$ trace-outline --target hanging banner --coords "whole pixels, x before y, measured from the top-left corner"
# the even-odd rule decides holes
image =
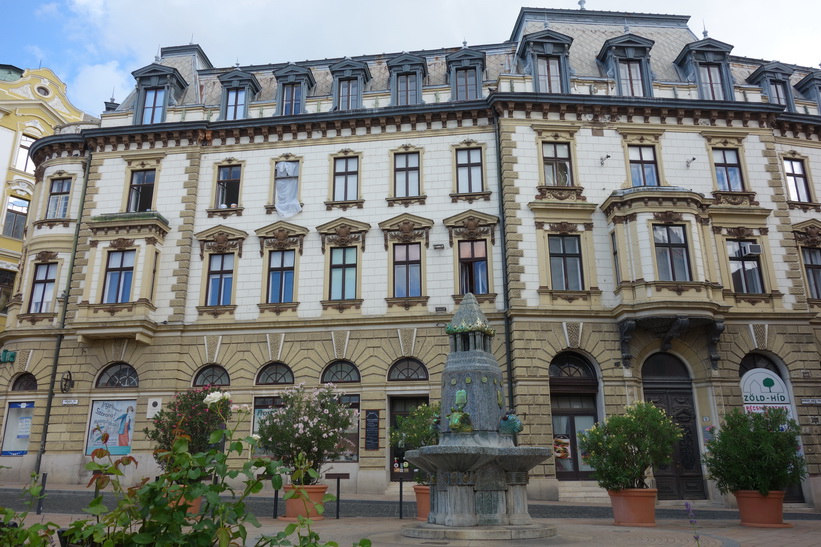
[[[136,400],[107,400],[103,401],[93,401],[87,440],[86,455],[90,455],[95,449],[102,448],[107,449],[113,455],[125,455],[131,453],[131,448],[136,404]],[[103,433],[108,433],[108,442],[103,444]]]

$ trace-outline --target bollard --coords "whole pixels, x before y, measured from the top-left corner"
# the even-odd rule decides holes
[[[36,513],[38,515],[42,514],[42,510],[43,500],[46,492],[47,472],[44,472],[42,476],[41,484],[42,488],[37,502]]]
[[[336,481],[336,519],[340,519],[340,499],[341,495],[340,488],[340,480],[341,480],[339,476],[337,476]]]
[[[278,518],[278,504],[279,490],[275,490],[274,495],[273,516],[274,520]]]
[[[350,479],[350,473],[326,473],[326,479],[336,479],[336,519],[340,519],[340,501],[341,493],[340,491],[341,487],[340,483],[341,479]]]
[[[404,480],[401,476],[399,479],[400,490],[399,491],[399,518],[403,520],[403,486]]]

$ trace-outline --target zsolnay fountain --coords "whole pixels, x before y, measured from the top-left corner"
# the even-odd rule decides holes
[[[501,367],[491,352],[491,343],[494,333],[473,294],[466,294],[446,331],[450,339],[450,348],[442,378],[439,444],[407,452],[404,457],[412,464],[429,473],[431,478],[431,509],[427,522],[403,527],[401,534],[406,537],[433,539],[506,540],[546,538],[556,534],[555,527],[533,523],[528,513],[527,496],[528,471],[551,456],[549,448],[514,446],[513,434],[521,430],[521,421],[506,409]]]

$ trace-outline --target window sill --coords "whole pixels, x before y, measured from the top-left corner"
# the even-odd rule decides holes
[[[461,193],[451,193],[450,196],[452,203],[455,203],[461,201],[465,201],[470,204],[471,204],[475,201],[483,200],[488,202],[492,193],[489,191],[483,191],[485,192]]]
[[[222,306],[196,306],[199,316],[210,315],[215,318],[219,317],[221,315],[226,314],[233,315],[237,307],[236,305],[226,305]]]
[[[300,302],[288,302],[286,303],[262,303],[258,304],[258,307],[261,312],[265,312],[274,313],[278,316],[284,312],[296,312]]]
[[[364,205],[364,200],[360,200],[340,201],[325,201],[326,210],[329,211],[333,209],[340,209],[344,211],[350,208],[355,208],[362,209]]]
[[[485,293],[483,294],[474,294],[474,296],[479,303],[494,303],[498,293]],[[463,293],[459,295],[452,295],[453,300],[457,305],[461,303],[464,297]]]
[[[33,325],[39,322],[53,322],[57,315],[56,313],[26,313],[24,314],[18,314],[17,319],[20,324],[27,322],[29,322]]]
[[[587,201],[583,194],[584,188],[579,186],[538,186],[537,189],[538,193],[536,194],[535,199],[542,200],[577,201]]]
[[[421,196],[397,197],[387,197],[386,200],[389,207],[393,207],[395,205],[401,205],[407,208],[410,204],[417,204],[424,205],[426,201],[427,195],[419,195]]]
[[[821,212],[821,203],[812,202],[808,202],[788,201],[788,206],[790,210],[798,209],[804,212],[807,212],[811,210],[817,212]]]
[[[325,310],[333,309],[338,311],[341,313],[347,309],[360,309],[363,301],[362,299],[352,299],[348,300],[321,300],[322,309]]]
[[[715,205],[746,206],[760,206],[759,202],[755,200],[756,193],[751,191],[714,191],[712,194],[715,200]]]
[[[407,310],[415,306],[425,306],[429,300],[429,296],[421,296],[419,297],[405,297],[387,298],[385,299],[389,307],[400,306]]]
[[[234,207],[232,208],[212,208],[206,209],[207,214],[208,218],[212,218],[216,216],[222,217],[224,219],[230,216],[241,216],[244,209],[243,207]]]
[[[57,226],[69,227],[70,223],[75,221],[77,219],[65,218],[53,218],[51,219],[47,219],[35,221],[33,224],[35,229],[40,229],[46,227],[51,229]]]

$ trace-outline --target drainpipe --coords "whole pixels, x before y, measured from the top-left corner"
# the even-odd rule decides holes
[[[499,213],[500,239],[502,263],[502,285],[506,362],[508,385],[508,405],[510,409],[515,409],[515,403],[513,381],[512,348],[510,308],[509,286],[506,241],[506,231],[503,188],[502,171],[502,159],[500,126],[498,113],[492,108],[493,120],[495,127],[495,134],[497,161],[497,174],[499,193]]]
[[[85,171],[81,188],[80,203],[76,223],[65,288],[62,296],[63,304],[60,315],[59,330],[56,339],[51,371],[49,389],[40,444],[36,459],[34,473],[40,475],[42,457],[46,450],[46,442],[53,403],[60,351],[64,337],[64,331],[66,324],[66,318],[74,266],[78,243],[79,233],[84,211],[84,205],[93,151],[86,143],[85,147],[86,155]]]

